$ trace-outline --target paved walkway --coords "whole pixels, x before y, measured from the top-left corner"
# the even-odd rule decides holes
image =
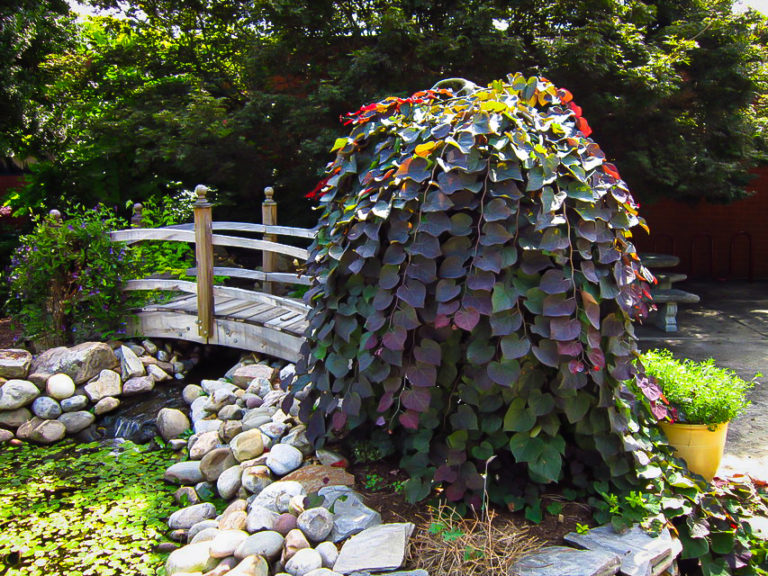
[[[680,287],[701,296],[701,303],[694,305],[681,305],[678,318],[680,331],[676,333],[665,333],[650,326],[642,326],[638,331],[642,350],[663,347],[671,349],[676,356],[700,360],[713,357],[717,364],[735,370],[742,378],[749,379],[759,372],[763,374],[751,394],[752,404],[745,414],[729,426],[725,457],[719,474],[747,473],[768,480],[768,282],[725,282],[688,283]]]

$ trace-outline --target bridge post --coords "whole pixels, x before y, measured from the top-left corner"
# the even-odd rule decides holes
[[[214,312],[213,281],[212,211],[212,206],[206,199],[208,188],[199,184],[195,189],[197,200],[193,206],[194,218],[195,243],[197,274],[197,313],[198,335],[208,340],[212,335]]]
[[[131,227],[138,228],[143,227],[143,205],[140,203],[134,203],[132,211],[132,216],[130,222]]]
[[[262,205],[262,224],[266,226],[273,225],[277,225],[277,202],[273,199],[274,191],[273,187],[265,187],[264,192],[265,198]],[[277,271],[277,254],[267,251],[262,251],[263,264],[262,268],[264,273],[268,273]],[[273,294],[273,283],[265,281],[263,285],[263,292],[269,294]],[[277,242],[277,236],[266,233],[263,237],[265,241]]]

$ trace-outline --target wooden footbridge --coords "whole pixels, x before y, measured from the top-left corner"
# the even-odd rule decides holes
[[[262,208],[263,224],[212,221],[212,206],[206,199],[207,187],[197,186],[197,200],[194,205],[194,223],[157,228],[135,227],[110,233],[112,240],[130,243],[148,240],[195,243],[196,268],[187,271],[188,275],[195,276],[195,282],[153,277],[127,281],[126,290],[162,291],[172,294],[168,300],[143,306],[129,322],[128,335],[181,339],[208,344],[216,344],[263,353],[291,361],[297,360],[307,324],[308,306],[298,299],[274,295],[277,284],[309,285],[310,279],[295,272],[277,272],[278,255],[283,255],[304,263],[308,257],[307,249],[277,242],[279,236],[303,239],[305,244],[315,236],[311,229],[277,226],[277,208],[272,188],[267,188]],[[214,266],[213,246],[253,250],[262,252],[262,270]],[[215,284],[214,277],[238,278],[261,283],[261,289],[247,289]],[[233,233],[262,235],[262,239],[233,235]],[[139,212],[134,219],[134,226],[140,223],[140,206],[136,206]]]

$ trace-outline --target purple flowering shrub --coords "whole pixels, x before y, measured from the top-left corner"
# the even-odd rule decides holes
[[[8,276],[9,297],[6,307],[15,324],[23,330],[23,337],[33,343],[39,348],[118,336],[125,328],[125,318],[132,303],[121,289],[125,279],[133,278],[137,268],[136,259],[125,246],[110,241],[108,231],[124,227],[124,223],[110,210],[103,206],[87,209],[77,206],[67,210],[62,223],[49,216],[38,218],[32,233],[21,237],[20,244],[12,258]]]

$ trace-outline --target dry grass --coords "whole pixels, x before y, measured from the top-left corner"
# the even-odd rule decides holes
[[[437,509],[430,507],[426,516],[420,516],[410,544],[410,564],[442,576],[507,576],[511,565],[525,555],[542,547],[545,543],[530,534],[528,528],[518,526],[511,520],[500,520],[493,511],[469,518],[462,518],[446,505],[440,505]]]

